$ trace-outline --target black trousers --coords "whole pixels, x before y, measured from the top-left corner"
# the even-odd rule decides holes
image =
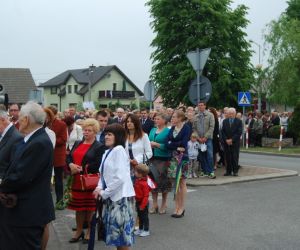
[[[0,249],[3,250],[40,250],[41,246],[42,238],[44,230],[44,226],[24,227],[17,227],[9,225],[1,225],[0,230],[1,228],[0,241]]]
[[[55,176],[54,177],[55,185],[56,203],[60,201],[63,197],[63,177],[64,167],[54,167],[54,172]]]
[[[232,172],[236,174],[238,173],[238,169],[239,153],[239,145],[233,145],[231,146],[225,145],[224,149],[225,151],[225,157],[227,164],[226,168],[226,172],[227,174],[231,174]]]
[[[138,202],[136,202],[136,210],[138,215],[139,221],[139,229],[142,230],[149,231],[149,224],[148,209],[148,205],[144,208],[146,209],[140,210],[140,203]]]

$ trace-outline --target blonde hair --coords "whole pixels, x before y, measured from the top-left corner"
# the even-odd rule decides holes
[[[198,138],[198,137],[197,133],[193,132],[191,135],[191,138]]]
[[[97,132],[98,134],[99,129],[100,129],[98,121],[96,121],[96,120],[92,118],[87,118],[89,119],[84,120],[81,126],[82,126],[83,130],[84,129],[89,126],[91,126],[96,134]]]
[[[177,110],[173,113],[176,114],[177,118],[179,118],[181,122],[185,121],[186,119],[185,113],[181,110]]]
[[[136,172],[140,174],[142,174],[143,177],[147,176],[149,172],[149,167],[145,164],[138,164],[135,168]]]

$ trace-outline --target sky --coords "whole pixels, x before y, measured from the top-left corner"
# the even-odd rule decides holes
[[[42,83],[67,70],[85,68],[93,64],[97,66],[116,65],[143,91],[144,85],[149,79],[152,63],[150,56],[153,50],[150,45],[155,35],[152,31],[150,25],[151,20],[145,0],[26,0],[1,0],[0,17],[0,68],[29,68],[37,85]],[[249,7],[247,18],[250,19],[250,23],[246,30],[249,40],[256,41],[252,48],[254,52],[252,59],[254,65],[259,64],[259,45],[261,49],[261,64],[267,64],[267,57],[262,55],[263,45],[263,39],[262,35],[266,24],[272,20],[277,19],[287,6],[286,0],[233,0],[232,9],[239,4],[244,4]]]

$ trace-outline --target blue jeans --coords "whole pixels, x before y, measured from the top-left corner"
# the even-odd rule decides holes
[[[214,172],[213,154],[213,148],[212,139],[207,139],[206,143],[207,147],[207,149],[205,152],[201,152],[201,150],[199,150],[199,160],[201,164],[201,167],[204,173],[206,174],[210,174]]]

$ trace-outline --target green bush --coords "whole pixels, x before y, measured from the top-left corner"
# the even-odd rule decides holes
[[[275,126],[271,126],[273,127],[269,128],[268,133],[268,137],[271,138],[275,138],[279,139],[280,135],[280,132],[281,126],[277,125]]]

